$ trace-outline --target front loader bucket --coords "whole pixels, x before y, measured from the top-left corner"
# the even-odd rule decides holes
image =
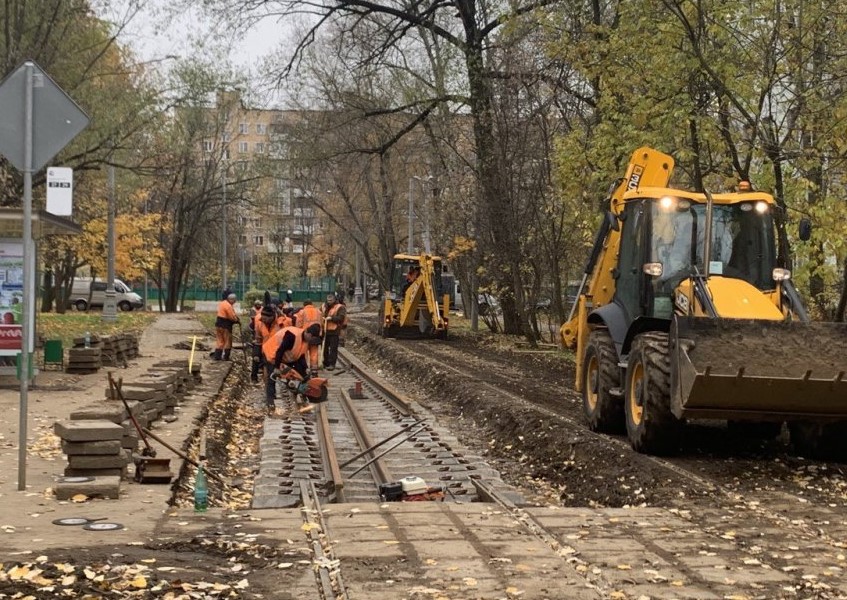
[[[750,420],[781,420],[789,418],[847,419],[847,323],[804,323],[779,321],[691,318],[679,317],[674,320],[670,333],[673,411],[678,417]]]

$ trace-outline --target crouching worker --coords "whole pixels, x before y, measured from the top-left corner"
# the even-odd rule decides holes
[[[319,324],[311,324],[306,330],[296,327],[285,327],[274,334],[262,345],[262,352],[264,356],[267,380],[266,387],[266,401],[268,412],[273,413],[275,409],[276,383],[271,376],[276,369],[280,369],[284,365],[294,369],[304,379],[317,375],[319,348],[322,340],[321,335],[321,329]],[[308,353],[308,363],[306,357]]]

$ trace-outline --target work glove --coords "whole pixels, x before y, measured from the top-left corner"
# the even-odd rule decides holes
[[[310,370],[310,376],[313,377],[317,377],[318,375],[318,369],[316,368],[314,368]]]
[[[258,356],[253,356],[252,358],[252,362],[255,363],[259,363],[260,361]]]

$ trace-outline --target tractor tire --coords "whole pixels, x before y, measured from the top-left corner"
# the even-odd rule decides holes
[[[583,378],[582,385],[583,409],[589,428],[593,431],[603,433],[623,433],[625,426],[623,400],[611,395],[610,389],[620,387],[620,370],[618,366],[617,352],[611,337],[606,329],[597,329],[590,334],[583,364]]]
[[[843,442],[847,434],[847,422],[843,421],[827,423],[804,421],[794,421],[788,423],[791,441],[797,454],[805,458],[820,460],[828,460],[842,462],[847,462],[847,445]]]
[[[674,452],[678,446],[681,423],[672,413],[670,407],[670,368],[668,334],[659,332],[650,332],[636,336],[629,354],[625,391],[625,409],[627,434],[633,448],[640,453],[664,455]]]

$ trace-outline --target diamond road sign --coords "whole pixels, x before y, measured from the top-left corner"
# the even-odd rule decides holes
[[[88,125],[90,119],[79,107],[57,84],[32,61],[21,65],[0,83],[0,152],[19,170],[23,171],[26,165],[24,144],[26,131],[25,115],[26,109],[27,65],[31,65],[33,81],[33,121],[32,172],[38,171]]]

